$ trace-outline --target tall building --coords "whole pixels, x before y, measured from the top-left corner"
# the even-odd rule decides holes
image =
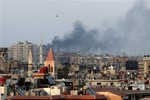
[[[31,75],[33,71],[32,72],[33,68],[33,59],[32,55],[33,57],[32,52],[30,49],[29,53],[28,62],[28,76],[32,76]]]
[[[48,71],[54,78],[56,74],[55,62],[53,52],[51,47],[48,54],[48,55],[45,62],[44,61],[44,66],[47,66],[48,67]]]
[[[26,40],[23,44],[23,42],[19,42],[13,45],[12,46],[10,50],[11,50],[10,53],[11,51],[11,56],[13,60],[16,60],[27,63],[28,62],[28,58],[30,49],[32,49],[32,46],[33,44],[27,41]]]
[[[149,72],[150,74],[150,55],[145,55],[143,58],[144,71],[144,73],[148,74]]]

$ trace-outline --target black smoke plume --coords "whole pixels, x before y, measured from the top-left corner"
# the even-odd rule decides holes
[[[57,37],[56,36],[52,42],[53,46],[59,50],[72,51],[74,51],[79,52],[77,51],[83,52],[90,51],[88,50],[94,49],[99,45],[99,41],[95,39],[97,38],[96,37],[98,34],[99,33],[95,30],[89,30],[85,29],[84,25],[80,22],[78,21],[74,24],[74,28],[73,31],[66,35],[65,37],[66,38],[60,39]]]
[[[52,42],[52,46],[56,49],[54,50],[68,51],[72,51],[86,53],[86,52],[91,53],[89,52],[93,53],[93,52],[97,53],[98,48],[100,48],[100,50],[106,53],[117,53],[125,52],[129,54],[135,54],[133,55],[143,54],[147,53],[146,54],[150,53],[150,9],[148,3],[150,3],[149,1],[145,0],[138,0],[134,5],[127,13],[124,19],[123,19],[119,21],[118,22],[114,28],[109,28],[98,30],[100,29],[88,30],[81,22],[77,21],[74,23],[74,27],[73,31],[67,34],[66,34],[64,38],[55,37]]]

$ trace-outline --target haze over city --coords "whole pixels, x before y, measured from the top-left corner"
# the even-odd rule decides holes
[[[0,52],[0,100],[54,100],[58,99],[62,100],[70,100],[74,99],[83,100],[89,99],[94,100],[150,100],[150,0],[0,0]]]
[[[149,41],[150,34],[150,0],[98,0],[100,1],[94,0],[79,0],[75,1],[75,0],[70,1],[66,0],[61,1],[57,0],[43,0],[45,1],[37,0],[1,0],[1,21],[0,46],[3,47],[10,46],[18,41],[24,41],[26,40],[38,44],[40,43],[41,33],[42,35],[44,44],[49,43],[54,47],[60,50],[74,51],[78,51],[85,52],[85,51],[92,52],[96,52],[99,47],[102,52],[113,53],[113,54],[118,53],[126,52],[128,54],[139,55],[150,54],[150,39]]]

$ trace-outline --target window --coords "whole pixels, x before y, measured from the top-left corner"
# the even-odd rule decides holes
[[[110,84],[111,86],[115,84],[113,83]]]
[[[51,67],[51,72],[53,72],[53,67]]]
[[[50,67],[50,63],[48,66],[48,72],[52,71],[51,70]]]
[[[101,83],[97,83],[97,85],[101,85]]]

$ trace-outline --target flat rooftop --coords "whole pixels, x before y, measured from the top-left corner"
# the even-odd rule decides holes
[[[65,99],[63,100],[68,99],[66,100],[71,99],[69,100],[74,99],[84,99],[82,100],[88,99],[93,100],[97,99],[102,100],[107,100],[105,96],[103,95],[55,95],[51,96],[10,96],[5,99],[8,100],[50,100],[55,99],[53,100],[58,99]]]

